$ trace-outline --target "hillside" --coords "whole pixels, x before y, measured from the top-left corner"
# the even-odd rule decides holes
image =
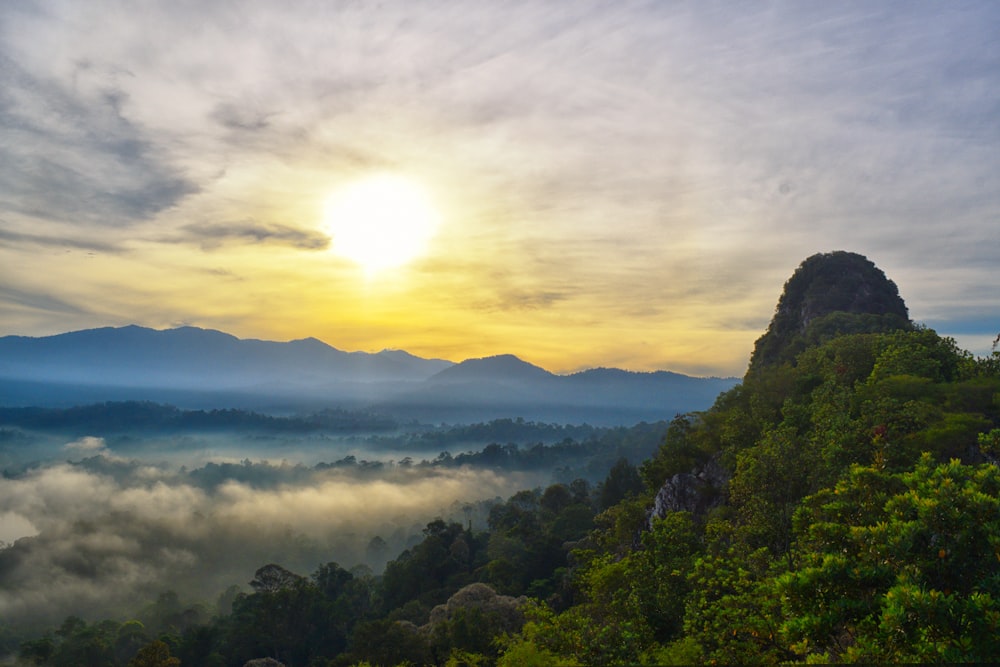
[[[373,406],[377,410],[407,418],[464,423],[496,419],[514,415],[530,420],[601,425],[626,425],[644,421],[660,421],[663,417],[706,408],[721,393],[736,384],[733,378],[697,378],[669,372],[639,373],[613,369],[595,369],[565,376],[556,375],[509,354],[486,358],[467,360],[446,369],[428,379],[375,402]]]
[[[535,653],[583,664],[775,664],[781,662],[957,662],[990,660],[1000,648],[994,627],[1000,616],[1000,470],[996,467],[1000,450],[1000,353],[979,360],[957,348],[954,342],[905,320],[906,308],[894,285],[866,258],[848,253],[831,253],[808,258],[787,284],[742,384],[720,396],[711,410],[674,419],[659,453],[640,467],[646,490],[606,511],[587,545],[577,550],[573,604],[536,617],[499,661],[506,666]]]

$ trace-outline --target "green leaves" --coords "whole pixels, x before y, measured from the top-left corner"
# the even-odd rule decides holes
[[[937,465],[925,454],[911,472],[890,473],[872,468],[855,467],[832,491],[824,491],[806,500],[795,519],[803,554],[803,566],[776,579],[775,585],[783,601],[783,632],[801,652],[821,651],[832,659],[876,661],[964,661],[985,659],[998,645],[985,629],[1000,622],[1000,608],[994,601],[1000,581],[1000,471],[993,465],[968,466],[955,461]]]

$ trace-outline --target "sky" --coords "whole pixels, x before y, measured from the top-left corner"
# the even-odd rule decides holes
[[[99,326],[206,327],[248,338],[287,340],[314,336],[344,351],[394,349],[453,361],[508,352],[558,373],[600,366],[706,375],[743,375],[753,346],[771,318],[783,284],[806,256],[837,249],[865,254],[897,284],[913,318],[983,355],[1000,331],[1000,302],[996,297],[1000,241],[1000,4],[994,2],[491,2],[20,1],[0,3],[0,335],[47,335]],[[413,258],[379,270],[344,255],[345,231],[330,220],[330,202],[369,178],[400,178],[418,188],[435,223],[411,242],[405,228],[383,229],[380,244],[412,244]]]

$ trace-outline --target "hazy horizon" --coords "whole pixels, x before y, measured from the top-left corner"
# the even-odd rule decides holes
[[[669,368],[655,368],[639,370],[595,364],[591,365],[584,364],[578,368],[560,371],[551,370],[522,357],[502,350],[481,356],[462,358],[423,357],[403,348],[384,348],[378,350],[349,349],[330,341],[307,334],[296,338],[276,339],[234,337],[240,340],[259,342],[292,343],[307,340],[316,340],[334,350],[350,354],[359,353],[374,355],[400,352],[428,361],[441,361],[456,365],[466,362],[505,357],[509,356],[558,376],[565,376],[587,371],[602,370],[621,370],[632,373],[679,372]],[[138,327],[158,332],[164,332],[190,328],[206,331],[212,331],[233,336],[230,332],[212,328],[187,325],[160,327],[145,326],[132,324],[98,326],[90,328],[61,331],[49,334],[32,335],[14,332],[0,334],[0,337],[9,336],[31,338],[46,338],[109,328],[120,329],[131,327]],[[692,377],[723,377],[721,376],[704,376],[692,375]],[[738,377],[736,374],[724,377]]]

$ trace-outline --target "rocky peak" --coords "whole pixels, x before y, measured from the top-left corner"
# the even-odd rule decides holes
[[[767,331],[756,343],[750,365],[751,369],[792,360],[818,328],[829,329],[824,335],[905,329],[910,327],[907,308],[894,283],[867,258],[859,254],[841,251],[814,255],[804,260],[786,283]],[[834,320],[835,313],[841,316]]]

